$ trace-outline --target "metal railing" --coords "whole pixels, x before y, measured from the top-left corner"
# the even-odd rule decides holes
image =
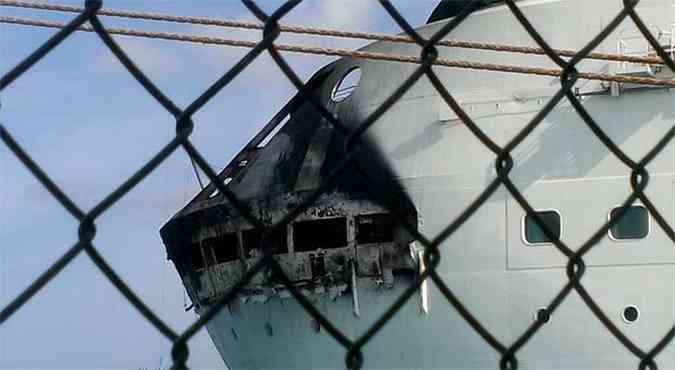
[[[548,305],[551,315],[574,290],[597,318],[640,362],[639,369],[656,369],[658,355],[675,337],[675,325],[651,348],[642,348],[628,338],[608,317],[585,288],[581,281],[586,269],[584,258],[635,201],[641,201],[670,240],[675,242],[675,233],[644,192],[649,182],[650,175],[646,168],[675,137],[675,126],[642,158],[634,159],[625,154],[600,127],[586,110],[573,91],[581,73],[575,67],[586,57],[626,19],[630,18],[667,67],[675,73],[675,62],[634,10],[639,0],[624,0],[622,9],[584,48],[568,60],[562,58],[541,36],[513,0],[505,0],[506,5],[549,58],[562,69],[559,90],[533,119],[506,145],[500,146],[481,129],[461,108],[431,67],[438,56],[436,44],[450,33],[482,4],[475,0],[428,39],[418,34],[390,2],[382,0],[381,5],[408,36],[421,47],[421,65],[371,114],[354,130],[350,129],[326,109],[304,84],[275,47],[275,42],[282,32],[278,22],[300,2],[289,1],[270,14],[264,13],[253,0],[243,0],[246,7],[264,23],[263,39],[235,65],[185,108],[178,107],[142,72],[112,38],[97,16],[102,4],[101,0],[87,0],[83,11],[29,56],[0,78],[0,91],[5,89],[87,21],[103,42],[130,73],[160,105],[175,118],[176,136],[120,186],[90,210],[83,210],[60,189],[11,135],[6,126],[0,126],[0,137],[5,144],[72,216],[79,221],[79,240],[24,291],[0,312],[0,325],[7,320],[78,255],[84,251],[95,264],[138,311],[173,344],[172,355],[174,369],[187,368],[188,341],[210,320],[231,301],[255,274],[266,268],[271,268],[294,297],[306,310],[346,351],[346,367],[359,370],[363,364],[362,349],[425,283],[433,283],[466,321],[501,357],[500,363],[494,366],[503,369],[518,369],[517,355],[544,323],[543,319],[535,321],[512,343],[505,343],[496,338],[453,293],[452,289],[436,271],[443,254],[438,245],[457,231],[502,185],[554,242],[555,246],[567,259],[567,282]],[[184,149],[215,186],[241,214],[245,219],[268,235],[290,222],[322,194],[331,189],[332,183],[355,157],[361,146],[361,136],[422,77],[428,78],[440,95],[471,132],[494,154],[497,176],[471,204],[437,236],[430,239],[421,234],[391,206],[391,211],[424,248],[422,262],[425,267],[406,290],[366,332],[356,339],[350,339],[320,313],[284,274],[270,250],[264,250],[263,255],[223,297],[182,333],[177,332],[156,315],[123,281],[98,252],[94,240],[97,234],[95,222],[101,214],[113,206],[170,155],[180,148]],[[266,50],[302,95],[336,130],[347,137],[348,152],[331,173],[327,182],[286,215],[280,222],[268,227],[249,212],[242,202],[218,179],[218,175],[190,140],[191,135],[199,126],[191,119],[201,108]],[[563,99],[567,99],[594,134],[631,172],[630,181],[632,192],[625,200],[618,214],[597,231],[583,245],[572,247],[556,239],[508,176],[514,168],[513,151]],[[367,184],[374,182],[364,173]]]
[[[628,35],[622,34],[617,43],[617,50],[618,54],[628,57],[648,57],[657,55],[656,49],[644,37],[641,31],[627,30]],[[675,24],[669,29],[663,29],[657,26],[651,26],[651,32],[655,33],[655,38],[663,50],[665,50],[671,59],[675,57]],[[618,73],[635,73],[644,72],[650,75],[654,75],[655,71],[661,70],[663,66],[646,63],[640,63],[625,61],[618,63],[619,67]]]

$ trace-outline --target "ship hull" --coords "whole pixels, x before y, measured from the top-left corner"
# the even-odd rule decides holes
[[[207,324],[208,331],[229,369],[345,369],[346,351],[323,327],[317,332],[312,319],[294,299],[274,298],[264,304],[234,302]],[[502,356],[479,336],[435,288],[430,287],[430,310],[428,314],[421,314],[416,294],[363,348],[364,369],[416,369],[491,370],[497,368]],[[567,300],[552,316],[551,320],[516,354],[520,369],[556,370],[627,369],[638,368],[639,362],[593,315],[576,293],[572,292]],[[563,270],[499,273],[445,274],[444,279],[466,306],[495,337],[508,347],[533,323],[536,309],[546,306],[551,296],[567,282]],[[665,335],[674,319],[675,296],[667,286],[675,279],[675,266],[650,267],[648,272],[642,267],[603,268],[589,269],[589,291],[601,299],[601,306],[612,321],[645,349],[651,348]],[[360,285],[361,317],[354,317],[351,296],[341,296],[334,301],[325,295],[309,296],[315,307],[352,341],[363,334],[404,291],[405,280],[390,290],[375,286],[372,281],[361,280]],[[622,304],[648,301],[640,307],[642,318],[639,325],[628,326],[619,318]],[[657,362],[663,369],[675,363],[675,351],[671,345],[658,356]],[[650,289],[644,290],[647,281],[652,282]],[[618,280],[623,282],[619,288],[614,283]]]
[[[675,324],[675,247],[652,213],[647,219],[648,232],[633,240],[619,240],[605,233],[583,257],[586,268],[578,287],[569,289],[568,258],[551,243],[528,243],[524,227],[527,214],[512,193],[500,186],[458,229],[439,245],[441,260],[436,271],[463,306],[499,344],[490,343],[449,302],[432,282],[412,295],[401,310],[362,347],[364,369],[499,369],[503,351],[519,341],[542,309],[548,309],[561,292],[567,292],[548,319],[515,353],[519,369],[638,369],[640,357],[614,336],[589,305],[597,305],[614,327],[646,354],[658,344]],[[434,239],[496,180],[496,155],[465,126],[425,77],[421,79],[365,133],[369,143],[375,147],[415,208],[415,228],[428,239]],[[631,170],[598,139],[568,100],[562,99],[510,154],[515,164],[508,177],[534,210],[559,214],[561,241],[573,251],[584,246],[631,194]],[[205,326],[229,369],[344,369],[347,350],[313,319],[294,298],[271,292],[280,285],[266,285],[259,276]],[[502,148],[518,135],[560,89],[558,78],[434,67],[439,79],[481,130]],[[601,130],[636,163],[657,144],[675,124],[675,96],[672,89],[637,86],[610,86],[597,82],[579,81],[577,97]],[[344,279],[345,288],[332,295],[321,277],[301,287],[316,309],[351,341],[359,339],[406,290],[422,266],[402,274],[393,268],[393,282],[372,277],[372,273],[351,272],[357,283]],[[415,71],[416,65],[344,59],[337,62],[317,94],[331,111],[352,129],[365,120]],[[527,0],[517,3],[547,41],[556,48],[581,49],[624,7],[622,1]],[[533,40],[505,6],[478,11],[449,36],[456,40],[534,46]],[[181,275],[199,313],[205,312],[254,262],[246,255],[233,268],[209,267],[194,277],[185,271]],[[645,193],[669,225],[675,225],[675,145],[666,146],[648,165],[649,183]],[[556,68],[547,57],[440,48],[438,57],[481,62],[502,62],[533,67]],[[348,219],[350,256],[358,266],[361,250],[354,236],[353,225],[359,209],[346,207],[350,197],[334,196],[335,205],[303,213],[303,221],[324,217],[323,211],[340,213]],[[670,0],[642,1],[637,11],[647,24],[675,29],[675,8]],[[280,257],[292,281],[306,283],[312,266],[305,252],[296,253],[291,245],[289,254]],[[361,83],[349,98],[337,104],[327,98],[343,76],[358,65],[362,71]],[[364,51],[419,56],[419,46],[381,42],[367,46]],[[615,52],[625,36],[636,30],[629,18],[595,51]],[[580,70],[604,73],[615,72],[620,63],[593,60],[581,62]],[[660,369],[675,369],[675,345],[668,345],[654,358]],[[274,171],[256,170],[256,162],[241,184],[257,184]],[[296,200],[259,214],[279,221]],[[254,197],[260,186],[237,186],[237,178],[232,182],[235,194]],[[446,23],[440,21],[418,30],[427,38]],[[335,276],[344,276],[345,264],[332,267]],[[627,321],[626,313],[632,306],[640,317]],[[420,252],[420,243],[411,242],[410,252]],[[293,225],[288,225],[289,246],[293,241]],[[302,262],[302,277],[291,276]],[[202,233],[210,235],[219,232],[215,227]],[[282,157],[270,150],[269,159]],[[586,292],[593,302],[581,299]],[[407,239],[400,250],[408,248]]]

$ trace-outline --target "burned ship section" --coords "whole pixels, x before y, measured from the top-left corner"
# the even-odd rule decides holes
[[[290,280],[305,294],[327,294],[333,299],[345,294],[358,295],[358,280],[367,278],[384,288],[393,287],[399,277],[414,275],[419,269],[419,252],[414,250],[409,227],[416,227],[418,217],[410,200],[397,182],[376,148],[369,144],[366,137],[355,160],[342,171],[329,191],[322,195],[296,218],[272,232],[253,228],[212,184],[207,187],[161,229],[161,235],[166,246],[168,257],[175,265],[196,308],[207,306],[227,292],[261,256],[264,248],[273,249],[274,257]],[[251,213],[268,227],[277,223],[327,181],[328,176],[345,156],[346,137],[330,124],[298,93],[234,159],[221,173],[219,178],[246,206]],[[350,96],[360,79],[359,66],[331,64],[320,71],[307,82],[312,93],[347,125],[356,126],[355,110],[350,106]],[[290,298],[290,294],[270,268],[257,273],[237,296],[243,302],[265,302],[273,296]],[[404,216],[408,228],[404,227],[397,216]]]

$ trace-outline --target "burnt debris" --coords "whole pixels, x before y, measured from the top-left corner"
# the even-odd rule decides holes
[[[381,153],[367,138],[362,143],[359,157],[341,173],[332,190],[321,197],[289,224],[275,228],[273,233],[253,228],[212,185],[208,186],[159,231],[166,246],[168,258],[173,261],[193,301],[198,307],[226,291],[261,255],[262,250],[270,247],[286,275],[297,285],[314,292],[330,294],[334,298],[345,292],[357,277],[371,277],[390,286],[394,283],[394,271],[411,271],[417,268],[410,246],[412,238],[389,214],[389,208],[408,216],[412,225],[416,225],[416,214],[412,203],[399,184]],[[308,195],[321,186],[346,153],[347,138],[323,118],[311,104],[296,96],[272,120],[263,130],[269,135],[277,125],[283,124],[265,146],[260,145],[266,139],[258,135],[220,174],[227,187],[243,201],[251,212],[268,226],[275,224]],[[338,102],[331,98],[333,86],[341,82],[340,75],[355,70],[354,66],[331,64],[318,71],[308,82],[317,98],[349,125],[359,124],[349,99],[344,98]],[[265,301],[270,294],[284,294],[275,276],[268,270],[255,276],[241,295],[248,300]],[[375,193],[365,183],[375,183]]]

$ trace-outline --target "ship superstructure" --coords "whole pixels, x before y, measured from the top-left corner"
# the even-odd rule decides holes
[[[426,79],[422,79],[367,132],[365,149],[331,189],[283,229],[263,242],[273,244],[282,270],[321,312],[352,339],[360,336],[398,298],[423,267],[421,245],[391,216],[391,204],[421,233],[432,239],[495,179],[495,155],[474,137]],[[460,229],[441,245],[442,261],[437,271],[467,308],[496,336],[508,344],[519,337],[567,282],[567,261],[506,190],[500,188]],[[515,169],[509,176],[560,240],[571,246],[579,246],[612,216],[630,192],[630,171],[589,131],[576,111],[563,100],[514,152]],[[320,186],[344,156],[346,140],[308,103],[296,95],[220,174],[221,180],[260,219],[271,226]],[[629,338],[650,349],[675,321],[675,247],[642,205],[636,203],[588,256],[584,286]],[[274,274],[267,270],[257,274],[233,302],[206,325],[227,366],[232,369],[304,369],[344,367],[344,351],[292,297]],[[161,229],[162,237],[199,315],[218,299],[259,259],[262,237],[211,184]],[[364,349],[365,369],[495,369],[501,358],[447,302],[433,284],[426,284]],[[436,68],[436,73],[461,106],[492,139],[502,146],[518,133],[560,88],[558,78]],[[608,332],[578,296],[572,293],[518,355],[522,369],[615,369],[636,367],[634,357]],[[675,96],[670,88],[586,81],[578,83],[576,93],[604,131],[633,158],[641,158],[675,123]],[[412,73],[412,65],[344,58],[322,68],[307,83],[327,109],[355,128]],[[554,47],[579,50],[621,10],[622,1],[524,0],[517,4]],[[460,40],[534,46],[534,42],[505,6],[496,2],[472,14],[451,36]],[[647,193],[671,225],[675,223],[675,151],[669,146],[650,166],[650,184]],[[675,51],[675,1],[645,0],[636,8],[671,56]],[[628,19],[596,51],[649,56],[653,51]],[[586,71],[672,79],[672,72],[662,66],[586,60],[579,67]],[[426,38],[442,27],[463,2],[443,2],[419,32]],[[494,53],[439,47],[440,57],[485,62],[494,61]],[[377,41],[362,51],[418,56],[418,46]],[[551,68],[554,64],[545,57],[513,54],[501,58],[512,64]],[[661,368],[675,368],[675,349],[668,347],[657,357]],[[378,183],[365,186],[363,172]]]

